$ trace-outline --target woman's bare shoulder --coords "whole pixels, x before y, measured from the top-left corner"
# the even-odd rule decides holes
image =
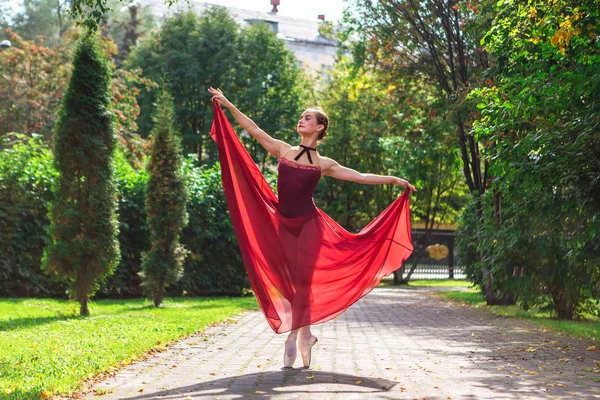
[[[331,158],[319,155],[320,164],[322,172],[324,173],[328,170],[335,166],[339,166],[339,163]]]

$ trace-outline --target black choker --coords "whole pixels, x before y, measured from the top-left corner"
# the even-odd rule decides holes
[[[296,161],[306,152],[308,159],[311,164],[313,164],[311,156],[309,151],[307,150],[311,150],[316,151],[317,149],[300,144],[299,146],[303,148],[302,151],[293,159]]]

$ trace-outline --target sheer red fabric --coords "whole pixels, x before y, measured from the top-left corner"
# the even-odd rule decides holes
[[[408,190],[357,234],[349,233],[315,205],[312,196],[321,174],[320,167],[302,164],[283,158],[279,161],[278,199],[241,143],[219,105],[215,102],[211,136],[217,145],[222,171],[222,181],[233,225],[250,282],[269,325],[276,333],[283,333],[303,326],[321,323],[336,317],[380,283],[381,279],[397,270],[413,251],[410,225]]]

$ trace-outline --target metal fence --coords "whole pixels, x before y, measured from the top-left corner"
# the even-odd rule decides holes
[[[416,268],[411,276],[410,280],[421,279],[466,279],[463,267],[457,264],[455,248],[455,231],[449,230],[433,230],[428,237],[426,229],[413,229],[412,234],[414,249],[413,253],[399,271],[404,278],[413,266],[416,259]]]

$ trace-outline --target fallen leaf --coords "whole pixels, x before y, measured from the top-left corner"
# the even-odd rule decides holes
[[[262,365],[260,364],[256,366],[258,367],[256,368],[262,368]]]
[[[141,388],[137,391],[140,392],[144,392],[144,388]]]
[[[590,346],[586,349],[589,351],[597,350],[597,346],[593,345],[595,346]]]
[[[361,381],[360,379],[355,382],[357,385],[363,384],[362,383],[362,379]]]

